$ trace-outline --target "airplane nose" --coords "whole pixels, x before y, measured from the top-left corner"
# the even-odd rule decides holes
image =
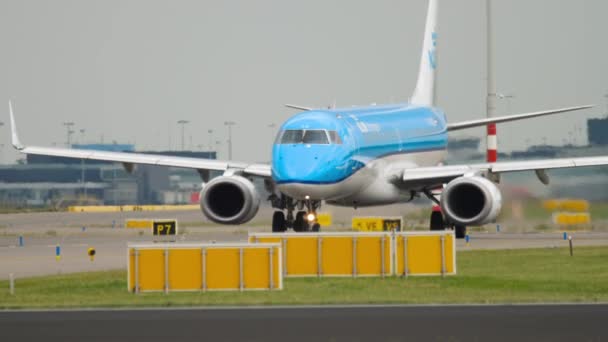
[[[286,155],[279,156],[276,165],[275,172],[280,181],[289,182],[312,183],[322,182],[324,172],[327,168],[328,162],[317,153],[306,151],[297,151],[299,152]]]

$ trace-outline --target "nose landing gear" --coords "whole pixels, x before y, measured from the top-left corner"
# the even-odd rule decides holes
[[[320,225],[317,221],[317,216],[316,214],[321,205],[321,201],[316,201],[308,199],[304,200],[295,200],[282,194],[279,196],[274,195],[270,198],[273,208],[280,209],[274,212],[272,222],[272,231],[277,233],[281,232],[285,232],[288,228],[292,228],[296,232],[306,232],[311,231],[316,232],[320,231]],[[297,212],[294,217],[295,210],[300,208]]]

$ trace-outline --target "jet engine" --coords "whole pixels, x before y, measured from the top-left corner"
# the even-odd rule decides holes
[[[445,187],[441,195],[441,207],[443,212],[449,221],[453,223],[466,226],[473,225],[482,225],[494,221],[500,212],[502,204],[502,196],[496,185],[486,178],[476,176],[472,177],[460,177],[453,180]]]
[[[201,209],[207,218],[214,222],[222,224],[240,224],[248,222],[257,214],[260,203],[260,197],[253,184],[250,180],[240,176],[220,176],[212,180],[204,186],[201,192],[200,201]]]

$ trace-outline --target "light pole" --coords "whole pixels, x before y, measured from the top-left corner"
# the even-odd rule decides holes
[[[209,139],[209,146],[208,144],[209,151],[210,153],[213,149],[213,129],[208,129]]]
[[[217,160],[218,156],[218,151],[220,150],[221,146],[221,142],[220,140],[216,140],[215,143],[215,157]]]
[[[236,125],[236,122],[232,121],[227,121],[223,123],[228,127],[228,160],[232,160],[232,126]]]
[[[266,126],[269,128],[271,141],[270,140],[271,146],[275,138],[275,132],[276,124],[274,123],[270,123]],[[335,106],[334,107],[335,109]]]
[[[185,150],[185,143],[184,139],[185,125],[189,123],[189,121],[185,120],[179,120],[177,123],[181,125],[181,149],[182,151]]]
[[[4,144],[0,144],[0,164],[4,163],[3,162],[3,152]],[[2,122],[0,122],[0,127],[4,126],[4,123]]]
[[[73,125],[74,127],[74,122],[63,122],[63,124],[66,128],[67,132],[66,146],[69,148],[71,145],[71,136],[74,132],[72,129]]]
[[[80,137],[80,144],[84,144],[85,132],[87,130],[83,129],[80,129],[79,131],[81,136]]]

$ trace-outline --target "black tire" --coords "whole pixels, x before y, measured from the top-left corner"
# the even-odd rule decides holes
[[[445,225],[442,213],[438,211],[434,211],[431,213],[430,220],[430,230],[433,231],[445,230]]]
[[[274,233],[278,233],[285,232],[286,230],[286,222],[284,213],[281,211],[275,211],[273,215],[272,222],[272,232]]]
[[[464,239],[466,236],[466,226],[459,225],[455,225],[454,228],[455,235],[456,239]]]
[[[311,231],[314,232],[319,232],[321,227],[319,223],[314,223],[312,226],[312,227]]]
[[[305,218],[307,212],[303,211],[299,211],[296,215],[293,226],[294,231],[297,232],[303,232],[308,230],[308,223]]]

